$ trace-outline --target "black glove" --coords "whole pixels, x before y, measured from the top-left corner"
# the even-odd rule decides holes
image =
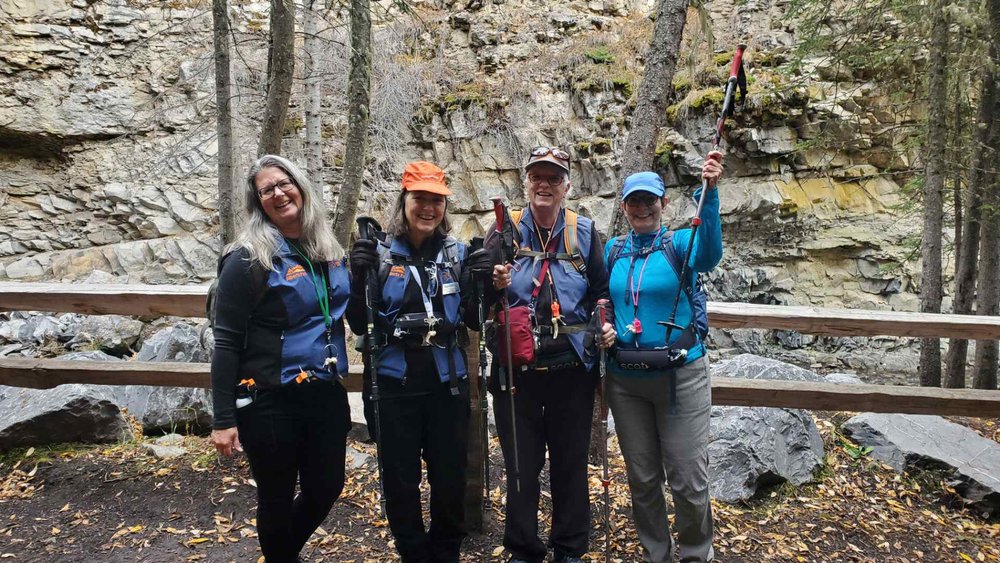
[[[375,242],[367,239],[357,239],[351,250],[349,259],[352,275],[357,276],[364,276],[378,265],[378,261],[377,246]]]
[[[493,258],[488,250],[480,248],[469,255],[466,261],[466,266],[473,275],[483,278],[488,278],[492,276],[492,272],[494,267]]]

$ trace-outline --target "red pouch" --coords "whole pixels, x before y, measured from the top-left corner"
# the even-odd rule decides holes
[[[509,320],[502,309],[498,311],[497,320],[499,325],[497,335],[499,359],[502,365],[506,366],[508,361],[506,334],[508,320],[510,328],[511,353],[510,357],[513,367],[531,366],[535,361],[535,344],[530,311],[528,306],[523,305],[509,308]]]

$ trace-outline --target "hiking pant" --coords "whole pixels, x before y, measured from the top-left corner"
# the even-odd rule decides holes
[[[587,552],[590,521],[589,488],[587,475],[591,422],[597,378],[583,367],[548,372],[531,370],[515,373],[516,390],[515,401],[519,463],[520,492],[515,484],[514,451],[510,410],[510,394],[506,391],[500,391],[497,370],[502,368],[495,362],[489,388],[494,396],[494,415],[506,466],[507,488],[506,516],[503,544],[512,557],[532,562],[541,562],[547,554],[547,546],[538,536],[538,516],[540,493],[539,476],[544,465],[548,448],[552,507],[552,527],[549,542],[558,557],[580,557]]]
[[[646,377],[626,377],[609,374],[607,385],[608,399],[620,445],[626,464],[634,518],[645,562],[664,563],[673,561],[671,538],[663,489],[665,476],[672,493],[679,553],[681,562],[702,562],[711,560],[713,527],[709,493],[708,446],[711,411],[711,392],[707,359],[703,357],[676,370],[676,412],[671,413],[670,376]]]
[[[257,484],[257,531],[261,548],[267,563],[297,562],[298,554],[308,539],[325,518],[343,489],[345,476],[346,437],[350,426],[350,415],[346,391],[339,383],[320,381],[258,391],[254,402],[237,410],[237,425],[240,441],[249,460],[253,477]],[[295,496],[296,480],[300,488],[299,496]]]
[[[466,536],[464,502],[467,459],[467,434],[470,411],[467,379],[459,381],[459,396],[452,395],[448,383],[439,384],[431,391],[422,394],[382,397],[379,404],[380,416],[382,467],[387,516],[397,549],[404,563],[458,563],[462,539]],[[425,530],[421,510],[420,486],[421,481],[421,456],[426,463],[430,492],[430,530]],[[432,365],[416,365],[412,369],[434,369]]]

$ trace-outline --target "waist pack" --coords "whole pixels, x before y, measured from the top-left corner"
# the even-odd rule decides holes
[[[665,348],[641,349],[616,349],[615,356],[620,369],[634,371],[659,371],[677,368],[683,366],[687,359],[688,349],[680,348]]]
[[[509,357],[512,366],[518,368],[535,364],[535,340],[532,328],[531,312],[528,306],[522,305],[509,308],[509,318],[503,309],[499,310],[497,315],[498,327],[497,338],[499,355],[499,359],[502,365],[507,366]],[[506,326],[510,327],[510,353],[508,357],[506,332]]]

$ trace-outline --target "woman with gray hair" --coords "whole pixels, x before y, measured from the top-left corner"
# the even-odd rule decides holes
[[[257,487],[258,501],[257,528],[260,545],[267,563],[294,562],[308,538],[326,517],[344,486],[346,443],[350,420],[346,391],[339,381],[348,368],[343,317],[351,290],[343,250],[332,235],[319,194],[297,166],[282,157],[269,155],[260,158],[249,170],[246,183],[246,222],[236,241],[228,246],[220,263],[214,325],[215,347],[211,368],[214,410],[213,444],[224,457],[245,449]],[[294,495],[297,480],[301,494]]]

